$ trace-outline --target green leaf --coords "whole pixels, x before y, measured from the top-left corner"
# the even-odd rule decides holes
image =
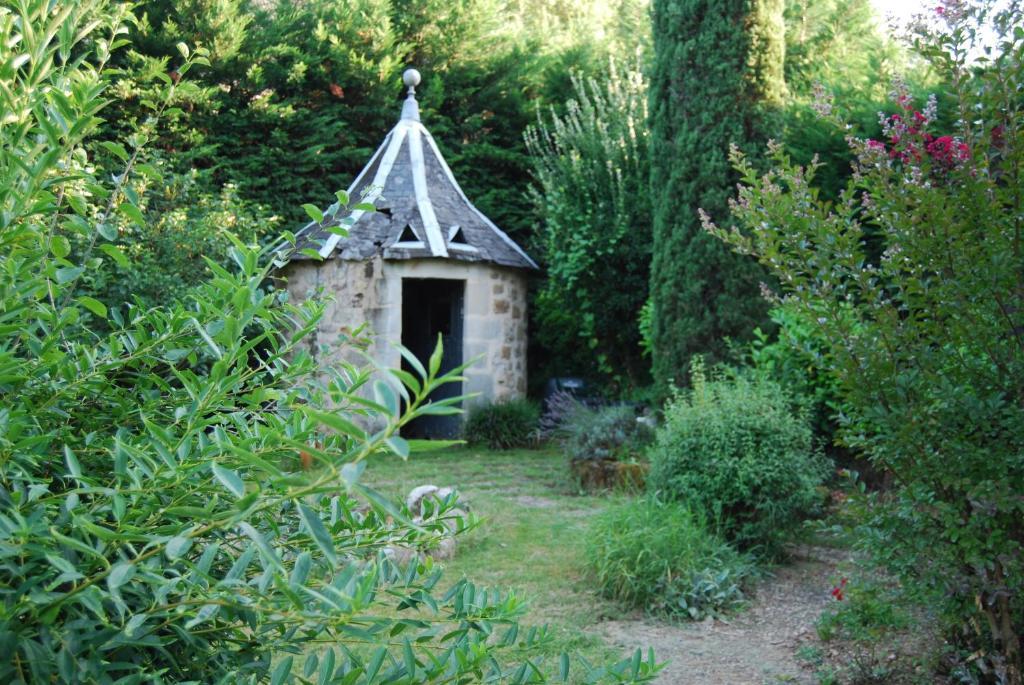
[[[107,309],[105,305],[94,298],[87,296],[80,296],[76,300],[88,309],[94,314],[102,318],[107,318]]]
[[[414,439],[408,441],[410,453],[416,453],[421,452],[442,450],[457,446],[461,446],[466,444],[466,440],[438,440]]]
[[[410,445],[406,440],[396,435],[393,435],[386,439],[385,443],[392,451],[403,459],[407,459],[410,453]]]
[[[225,487],[238,498],[242,498],[245,494],[245,488],[244,483],[239,474],[232,470],[222,467],[216,463],[212,463],[211,466],[213,473],[217,479]]]
[[[127,268],[130,264],[129,260],[124,254],[118,246],[108,243],[103,243],[98,248],[108,255],[120,268]]]
[[[403,346],[398,345],[398,349],[401,355],[409,364],[413,369],[422,379],[426,379],[427,373],[419,359],[409,350]]]
[[[71,449],[66,444],[64,447],[65,460],[69,474],[77,478],[82,477],[82,472],[81,467],[76,457]]]
[[[99,144],[102,147],[119,158],[121,161],[126,162],[129,160],[130,156],[124,146],[119,143],[111,141],[104,141]]]
[[[337,563],[337,558],[333,538],[324,525],[317,513],[301,502],[298,506],[300,517],[308,529],[314,541],[327,558],[333,565]]]
[[[137,164],[135,168],[140,174],[151,180],[156,181],[162,180],[162,174],[159,169],[152,165],[147,163]]]
[[[140,227],[145,227],[146,223],[143,214],[139,208],[130,202],[123,202],[118,207],[118,211]]]
[[[379,647],[374,654],[367,667],[367,673],[366,682],[373,682],[377,675],[388,653],[387,647]]]
[[[329,648],[323,654],[320,668],[318,681],[319,685],[328,685],[333,677],[335,664],[335,655],[333,649]]]
[[[70,253],[71,247],[67,238],[61,235],[56,235],[51,237],[50,242],[50,250],[52,254],[58,258],[63,259]]]
[[[377,403],[385,407],[392,416],[396,416],[399,412],[399,404],[397,396],[392,388],[385,382],[381,380],[376,380],[373,385],[374,397]]]
[[[303,676],[308,679],[316,670],[320,658],[314,653],[309,653],[303,667]]]
[[[443,354],[442,339],[441,335],[439,333],[437,343],[428,363],[429,367],[430,377],[436,377],[440,369]]]
[[[354,437],[359,440],[365,439],[365,432],[353,423],[346,419],[338,413],[334,412],[323,412],[301,404],[298,408],[313,419],[339,433]]]
[[[351,462],[343,464],[341,471],[341,476],[347,487],[350,489],[359,479],[364,470],[366,465],[365,461],[361,461],[357,463]]]
[[[107,585],[111,591],[115,591],[129,581],[134,575],[136,571],[135,565],[129,562],[121,562],[113,566],[107,578]]]
[[[349,196],[347,192],[343,190],[340,190],[335,193],[336,197],[340,206],[343,207],[347,206],[349,203]]]
[[[277,571],[284,571],[284,567],[276,552],[267,541],[264,535],[247,522],[242,521],[238,527],[255,543],[260,552],[262,557],[272,565]]]
[[[175,536],[168,541],[165,548],[165,554],[168,559],[174,560],[185,554],[192,545],[192,540],[182,536]]]
[[[408,517],[404,516],[391,500],[374,490],[361,484],[354,484],[353,489],[362,494],[370,503],[375,508],[402,523],[411,526],[417,526]]]
[[[275,669],[271,678],[270,685],[283,685],[290,674],[293,663],[293,657],[288,655]]]
[[[78,267],[65,267],[57,269],[56,274],[56,280],[58,284],[65,284],[76,279],[84,272],[85,268],[80,266]]]
[[[312,565],[312,555],[307,551],[300,554],[295,560],[289,582],[293,585],[301,585],[305,583]]]
[[[560,678],[562,682],[567,682],[570,668],[570,659],[568,654],[563,652],[560,656]]]
[[[322,211],[314,205],[306,203],[302,205],[302,207],[310,218],[317,223],[322,223],[324,218]]]
[[[182,42],[178,42],[176,45],[177,51],[181,54],[183,58],[188,59],[190,55],[189,49],[186,43]]]
[[[100,235],[107,240],[112,241],[116,240],[119,236],[117,227],[112,224],[106,223],[99,223],[96,227]]]
[[[199,321],[194,318],[191,318],[191,322],[197,331],[211,349],[217,358],[219,359],[223,358],[223,353],[219,347]]]

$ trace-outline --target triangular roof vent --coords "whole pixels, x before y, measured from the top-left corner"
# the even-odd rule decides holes
[[[420,242],[419,238],[410,224],[406,224],[398,238],[397,242]]]
[[[465,234],[461,227],[461,226],[456,225],[451,227],[449,234],[449,243],[459,245],[468,245],[468,241],[466,239]]]

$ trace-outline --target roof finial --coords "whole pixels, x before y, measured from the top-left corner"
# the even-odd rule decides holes
[[[415,88],[421,81],[421,76],[418,70],[411,68],[403,72],[403,82],[408,88],[408,93],[402,109],[401,119],[419,121],[419,115],[418,104],[415,98]]]

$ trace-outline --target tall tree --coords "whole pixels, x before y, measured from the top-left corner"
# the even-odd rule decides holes
[[[650,257],[650,204],[647,192],[649,170],[646,84],[639,59],[621,69],[614,60],[600,79],[574,75],[575,93],[564,114],[553,113],[549,124],[545,116],[525,134],[537,184],[529,194],[541,220],[536,230],[535,253],[543,260],[547,277],[533,304],[541,344],[553,351],[556,368],[542,370],[584,375],[611,387],[629,389],[648,382],[649,365],[641,352],[638,319],[647,297]],[[582,345],[591,351],[590,355],[573,354]]]
[[[661,383],[681,378],[692,354],[701,353],[720,358],[726,337],[744,338],[764,319],[765,306],[757,291],[763,272],[740,260],[702,230],[697,210],[702,207],[713,217],[725,217],[736,178],[728,161],[729,145],[756,149],[767,139],[786,93],[783,71],[784,51],[783,0],[655,0],[652,4],[654,57],[650,88],[653,247],[651,279],[653,314],[651,337],[655,378]]]

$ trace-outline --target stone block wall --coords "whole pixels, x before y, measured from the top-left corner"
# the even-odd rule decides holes
[[[463,359],[481,356],[481,360],[467,370],[464,392],[480,394],[470,402],[477,403],[524,397],[526,390],[526,352],[527,346],[526,275],[523,271],[481,262],[434,259],[385,260],[375,257],[367,261],[329,260],[322,262],[304,261],[291,263],[282,270],[291,299],[299,301],[321,290],[332,298],[311,344],[318,354],[344,355],[358,364],[358,357],[348,347],[349,338],[363,323],[368,325],[365,333],[372,338],[371,354],[379,364],[391,368],[401,365],[400,353],[392,346],[400,342],[402,334],[402,279],[407,278],[434,278],[465,281]]]

